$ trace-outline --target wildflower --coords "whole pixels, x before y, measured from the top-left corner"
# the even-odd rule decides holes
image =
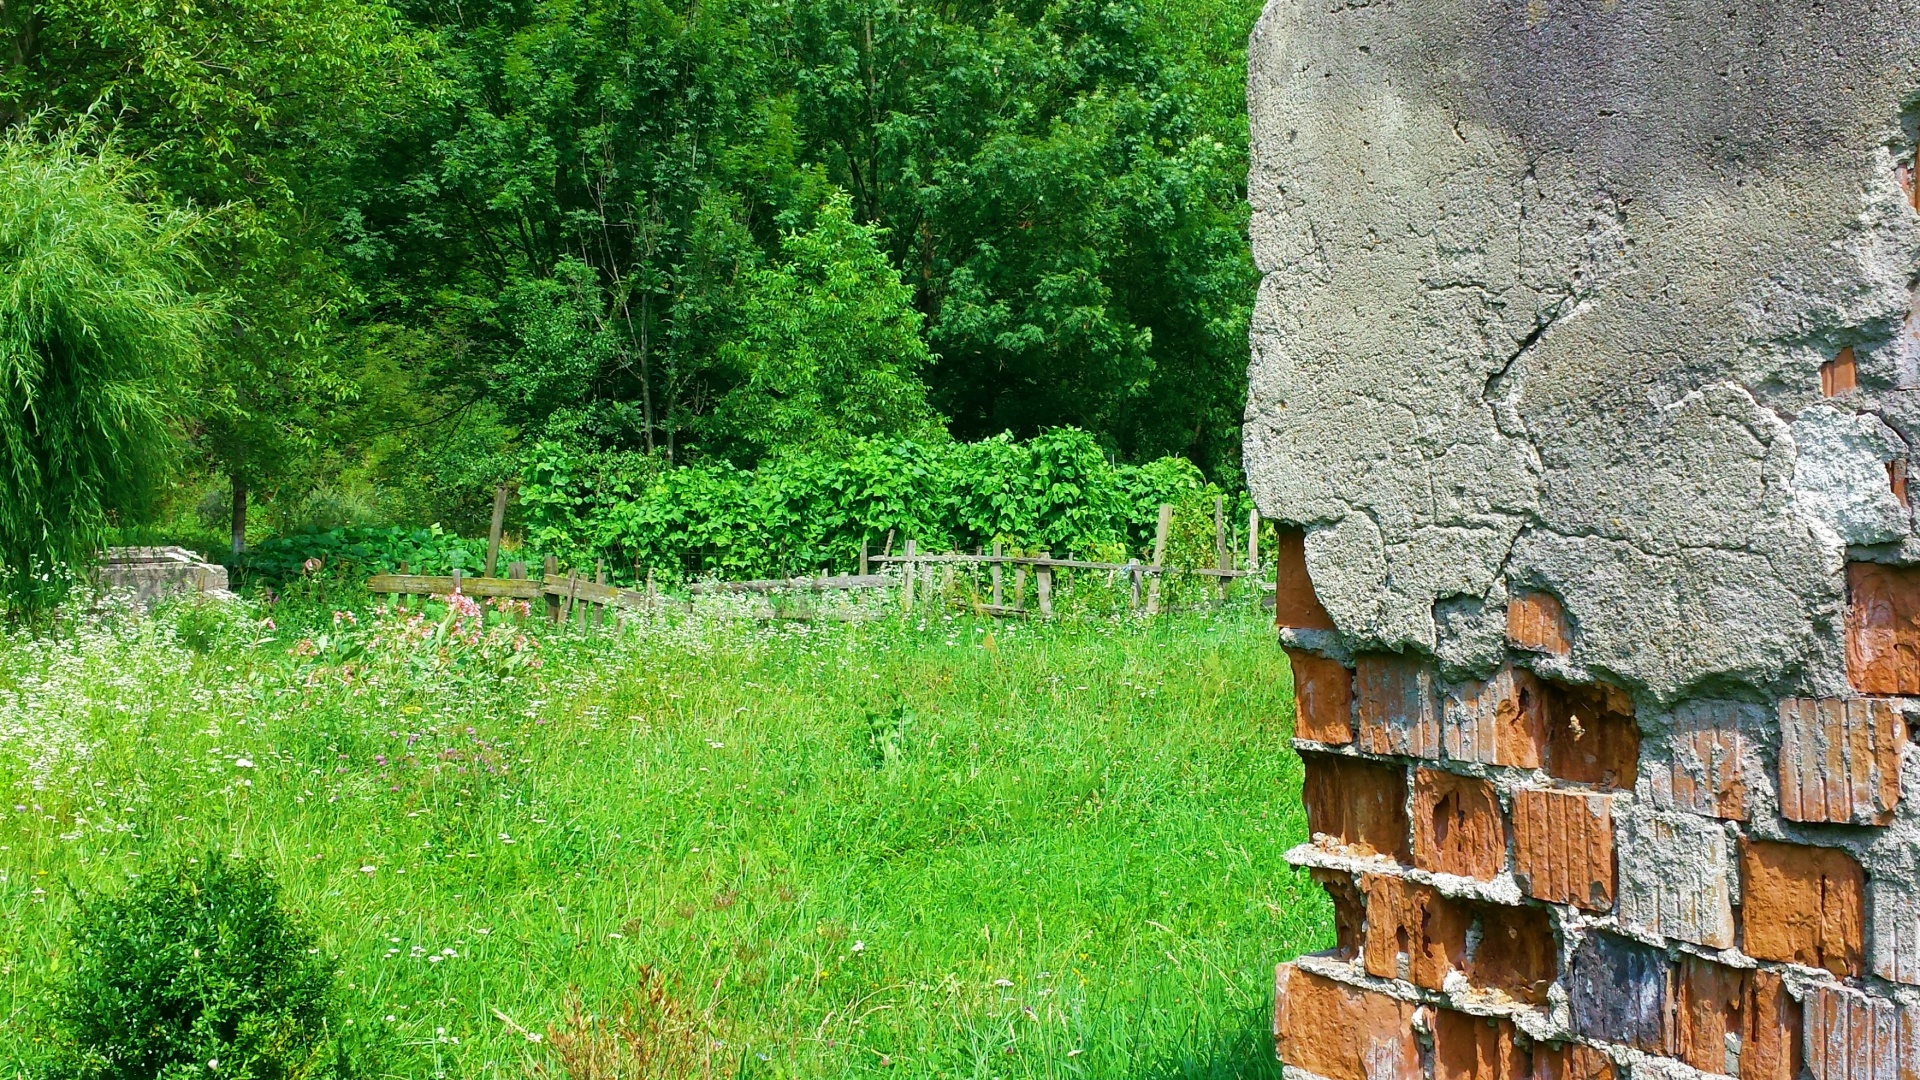
[[[376,872],[376,867],[372,865],[365,865],[360,868],[360,872],[364,874],[372,874]]]
[[[234,763],[237,768],[249,769],[254,768],[254,764],[249,758],[241,757],[236,759]]]

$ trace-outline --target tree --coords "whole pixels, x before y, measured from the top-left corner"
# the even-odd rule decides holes
[[[198,361],[200,336],[213,310],[187,291],[186,243],[200,220],[145,198],[144,179],[110,142],[88,148],[84,128],[51,134],[27,125],[0,138],[0,457],[7,479],[0,487],[0,589],[15,614],[33,614],[59,598],[76,567],[92,560],[114,516],[139,512],[178,453],[174,423],[180,417],[183,383]]]

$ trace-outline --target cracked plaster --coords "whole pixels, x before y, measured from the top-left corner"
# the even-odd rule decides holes
[[[1250,486],[1264,515],[1307,528],[1307,563],[1321,599],[1349,647],[1420,651],[1457,673],[1491,671],[1505,646],[1496,624],[1510,588],[1542,589],[1562,598],[1575,642],[1567,673],[1625,684],[1651,705],[1702,692],[1761,696],[1844,693],[1844,566],[1849,556],[1916,561],[1911,516],[1887,488],[1887,472],[1920,430],[1920,329],[1908,325],[1910,279],[1920,264],[1920,224],[1901,185],[1920,97],[1920,3],[1856,0],[1820,5],[1625,4],[1612,0],[1271,1],[1250,41],[1252,249],[1263,277],[1254,313],[1245,457]],[[1823,400],[1819,366],[1849,345],[1858,355],[1859,390]]]

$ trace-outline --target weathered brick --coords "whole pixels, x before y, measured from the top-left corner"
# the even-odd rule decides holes
[[[1423,870],[1488,880],[1497,876],[1506,868],[1507,827],[1495,790],[1489,782],[1434,769],[1416,768],[1413,792],[1413,864]]]
[[[1837,849],[1748,840],[1742,848],[1742,878],[1744,950],[1755,958],[1823,967],[1841,976],[1858,976],[1863,968],[1864,934],[1864,870],[1848,853]]]
[[[1689,955],[1682,956],[1675,970],[1675,1008],[1672,1054],[1685,1063],[1706,1072],[1740,1076],[1742,1043],[1748,1031],[1747,1012],[1750,1005],[1750,973]]]
[[[1312,868],[1311,877],[1326,892],[1333,907],[1336,938],[1335,956],[1349,961],[1359,956],[1364,938],[1365,902],[1351,875],[1345,872],[1321,868]]]
[[[1873,930],[1872,956],[1874,973],[1883,979],[1920,986],[1920,880],[1913,880],[1909,874],[1907,880],[1884,880],[1877,878],[1869,882],[1868,896]]]
[[[1305,534],[1303,530],[1279,527],[1275,549],[1276,575],[1275,617],[1277,625],[1284,628],[1320,630],[1335,630],[1335,624],[1318,598],[1309,576],[1305,554]]]
[[[1509,642],[1520,649],[1557,655],[1568,655],[1572,649],[1563,607],[1559,598],[1544,592],[1516,592],[1510,596],[1507,609],[1507,635]]]
[[[1854,392],[1858,387],[1857,361],[1854,348],[1849,346],[1840,350],[1834,358],[1822,364],[1819,371],[1823,396],[1838,397]]]
[[[1530,672],[1508,666],[1486,681],[1463,684],[1450,690],[1442,704],[1443,747],[1448,757],[1460,761],[1538,769],[1542,765],[1546,732],[1539,682]]]
[[[1535,1044],[1533,1055],[1533,1071],[1527,1080],[1616,1080],[1616,1071],[1612,1061],[1606,1055],[1590,1046],[1578,1043],[1560,1044]]]
[[[1848,565],[1849,603],[1847,630],[1847,661],[1850,680],[1855,690],[1865,694],[1904,695],[1920,694],[1920,567],[1897,567],[1874,563],[1852,563]]]
[[[1857,699],[1787,699],[1779,705],[1781,744],[1779,756],[1781,813],[1793,821],[1875,825],[1890,824],[1899,798],[1901,753],[1906,741],[1906,721],[1889,701]]]
[[[1569,904],[1595,911],[1611,911],[1615,892],[1615,857],[1612,797],[1596,793],[1524,787],[1514,793],[1513,820],[1516,876],[1529,895],[1548,902]]]
[[[1920,1010],[1902,1007],[1895,1002],[1843,987],[1827,985],[1811,987],[1804,1004],[1806,1070],[1813,1080],[1913,1080],[1920,1075]]]
[[[1732,702],[1687,702],[1674,710],[1664,757],[1641,759],[1640,767],[1647,775],[1650,801],[1656,808],[1694,813],[1731,820],[1746,820],[1746,782],[1743,770],[1747,744],[1743,706]]]
[[[1502,991],[1518,1002],[1539,1006],[1547,1001],[1547,991],[1558,976],[1558,943],[1547,911],[1537,906],[1468,905],[1474,921],[1468,937],[1465,973],[1470,984],[1478,988]]]
[[[1302,650],[1286,649],[1291,664],[1296,711],[1295,736],[1331,745],[1345,745],[1353,740],[1352,712],[1354,680],[1353,671],[1336,661]]]
[[[1440,758],[1441,748],[1438,696],[1431,667],[1417,658],[1392,654],[1365,654],[1356,657],[1356,689],[1358,724],[1358,745],[1367,752],[1431,758]]]
[[[1653,933],[1715,948],[1727,948],[1736,944],[1731,885],[1734,866],[1731,841],[1720,822],[1696,816],[1640,809],[1620,815],[1618,908],[1621,921]]]
[[[1804,1066],[1804,1025],[1801,1005],[1787,990],[1781,975],[1762,969],[1750,973],[1746,1028],[1743,1034],[1739,1077],[1743,1080],[1800,1080]]]
[[[1304,774],[1303,793],[1310,834],[1329,837],[1356,855],[1383,854],[1405,863],[1409,857],[1409,825],[1406,810],[1408,784],[1404,768],[1326,754],[1303,753]]]
[[[1412,1029],[1413,1005],[1382,994],[1363,990],[1284,964],[1276,970],[1274,1029],[1276,1050],[1282,1062],[1332,1080],[1399,1080],[1421,1076],[1420,1054]]]
[[[1430,1024],[1433,1037],[1433,1080],[1532,1080],[1534,1069],[1533,1055],[1516,1045],[1514,1025],[1507,1020],[1475,1016],[1448,1009],[1433,1010]]]
[[[1435,889],[1389,875],[1363,875],[1360,886],[1366,897],[1366,923],[1363,968],[1374,977],[1403,979],[1428,989],[1441,990],[1449,973],[1467,970],[1467,940],[1473,916],[1464,904],[1447,899]]]
[[[1601,684],[1574,686],[1541,679],[1546,732],[1544,769],[1557,778],[1601,787],[1631,789],[1636,781],[1640,735],[1630,696],[1618,688]]]
[[[1671,997],[1671,965],[1666,952],[1604,932],[1590,933],[1576,949],[1567,979],[1573,1028],[1581,1037],[1621,1044],[1656,1053],[1664,1053],[1668,1045],[1667,1022]]]

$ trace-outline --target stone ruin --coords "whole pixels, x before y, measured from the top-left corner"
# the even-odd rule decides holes
[[[129,592],[136,603],[148,607],[167,597],[192,594],[231,600],[227,568],[207,561],[195,553],[176,546],[161,547],[110,547],[103,552],[101,561],[94,571],[94,584],[104,589]]]
[[[1914,161],[1920,133],[1920,6],[1912,0],[1737,4],[1687,0],[1271,0],[1250,41],[1252,238],[1263,279],[1254,316],[1244,461],[1259,508],[1283,527],[1276,611],[1293,674],[1310,841],[1291,853],[1332,898],[1337,948],[1280,967],[1273,1023],[1289,1078],[1920,1080],[1920,636],[1920,546],[1907,481],[1920,437],[1920,322],[1912,315],[1920,251]]]

